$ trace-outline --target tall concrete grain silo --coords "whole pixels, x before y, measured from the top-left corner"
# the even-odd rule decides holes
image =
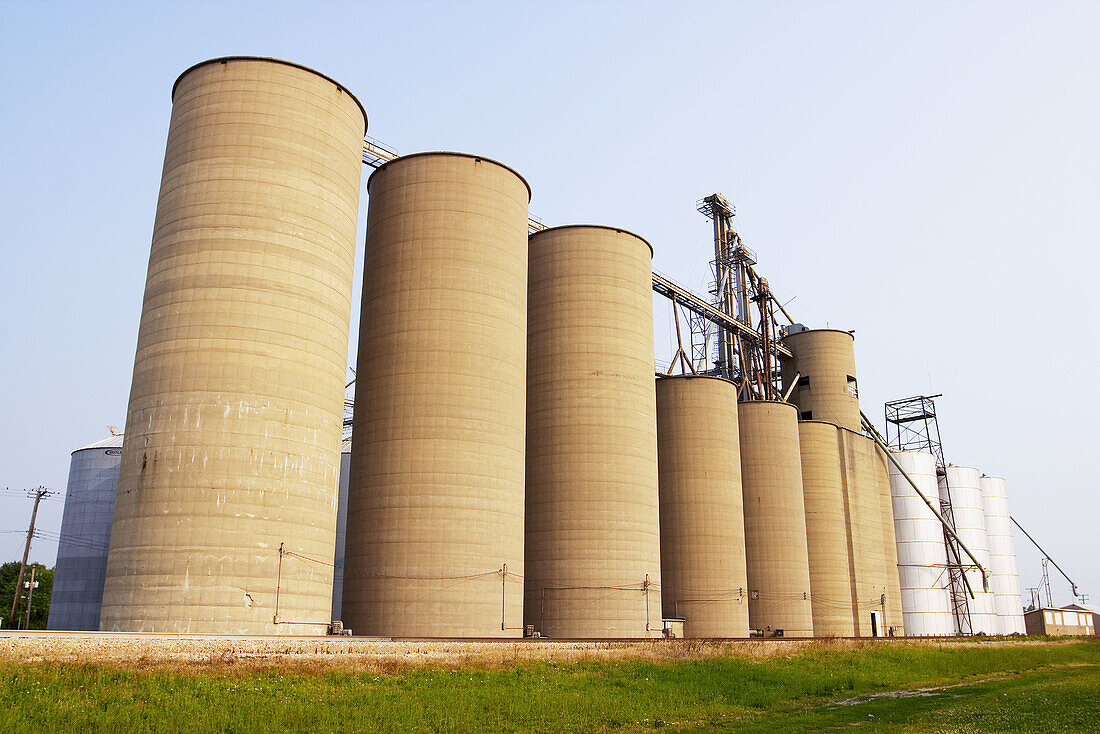
[[[990,552],[978,469],[968,467],[949,465],[946,469],[946,476],[939,478],[940,499],[950,499],[956,532],[960,539],[975,555],[982,566],[989,571],[990,567]],[[1001,634],[1001,626],[996,611],[992,583],[988,592],[983,590],[982,577],[978,570],[964,572],[975,597],[968,600],[972,633]],[[969,558],[964,555],[964,565],[970,564]]]
[[[101,603],[118,481],[123,436],[115,435],[72,452],[49,609],[47,630],[98,631]]]
[[[358,347],[342,619],[359,635],[511,637],[522,634],[526,342],[528,185],[518,173],[494,160],[465,154],[437,152],[404,156],[382,166],[370,177],[363,296]]]
[[[802,420],[798,425],[807,540],[814,637],[855,635],[855,615],[850,558],[851,539],[849,535],[848,508],[838,447],[838,428],[830,423]]]
[[[880,464],[879,449],[872,440],[856,432],[841,428],[838,433],[842,466],[849,512],[853,597],[857,608],[856,631],[857,636],[887,636],[901,633],[903,622],[899,583],[896,574],[896,550],[885,546],[895,544],[892,527],[888,536],[884,526],[889,510],[883,506],[890,501],[888,479],[884,477],[886,469]],[[891,562],[895,567],[895,574],[890,573]]]
[[[744,528],[738,436],[737,388],[733,383],[719,378],[686,376],[659,378],[656,383],[658,456],[660,501],[661,595],[665,618],[684,619],[684,637],[748,637],[749,631]]]
[[[329,621],[346,358],[365,114],[359,102],[337,82],[305,67],[270,59],[231,57],[203,62],[182,73],[176,84],[138,341],[100,625],[103,630],[221,634],[323,634]]]
[[[782,340],[794,355],[793,359],[784,360],[782,365],[783,383],[789,388],[797,373],[800,377],[789,399],[798,407],[801,419],[824,421],[858,432],[861,426],[854,353],[854,337],[850,332],[828,329],[813,329],[790,333]]]
[[[886,587],[887,633],[892,636],[903,636],[908,634],[904,624],[900,579],[889,470],[892,465],[884,452],[873,440],[868,438],[870,457],[870,470],[881,519],[880,528]]]
[[[343,439],[341,450],[341,457],[338,490],[338,503],[333,566],[332,606],[331,620],[342,620],[342,600],[343,592],[347,521],[347,510],[350,475],[351,451],[351,438]]]
[[[904,623],[907,636],[949,636],[956,633],[952,609],[943,526],[901,473],[891,464],[890,479]],[[927,452],[897,451],[893,455],[929,500],[938,505],[938,492],[935,457]]]
[[[642,238],[617,228],[579,225],[553,228],[535,233],[530,239],[530,291],[528,333],[528,368],[525,623],[552,637],[639,637],[661,635],[660,555],[653,338],[651,248]]]
[[[1025,633],[1022,602],[1015,547],[1008,505],[1006,483],[1003,478],[983,475],[979,480],[983,503],[990,554],[991,590],[994,596],[994,607],[999,620],[1001,634]]]
[[[797,411],[793,405],[772,401],[740,402],[739,409],[739,432],[745,524],[747,573],[750,591],[749,622],[751,629],[763,631],[764,636],[813,637],[813,624],[805,510],[803,492]]]

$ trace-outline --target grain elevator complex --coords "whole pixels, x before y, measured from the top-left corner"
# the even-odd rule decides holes
[[[296,64],[266,58],[228,57],[197,64],[176,81],[124,436],[74,451],[49,626],[56,629],[220,635],[323,635],[344,628],[369,636],[458,638],[865,637],[1024,633],[1023,617],[1005,480],[945,461],[932,398],[923,396],[887,404],[885,435],[861,412],[853,333],[794,324],[732,226],[733,207],[718,193],[697,204],[714,228],[714,297],[703,298],[651,269],[654,245],[623,227],[585,224],[545,227],[529,214],[533,186],[511,167],[482,156],[440,151],[397,156],[366,137],[367,113],[354,95],[333,79]],[[371,166],[353,417],[345,421],[345,381],[362,165]],[[653,292],[671,302],[678,350],[668,369],[654,369]]]

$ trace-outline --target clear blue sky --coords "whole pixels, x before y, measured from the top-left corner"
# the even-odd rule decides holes
[[[656,268],[702,290],[712,249],[709,224],[693,207],[697,198],[721,190],[738,206],[737,227],[795,316],[809,325],[855,329],[864,410],[881,417],[883,400],[937,391],[948,458],[1008,478],[1012,510],[1098,602],[1096,437],[1090,399],[1100,356],[1096,338],[1100,168],[1100,4],[1052,2],[700,2],[26,3],[0,2],[0,209],[4,254],[0,277],[0,444],[0,486],[65,488],[70,451],[105,436],[108,423],[123,426],[174,79],[197,60],[232,54],[276,56],[317,68],[355,91],[369,112],[370,134],[406,152],[447,148],[495,157],[526,175],[534,190],[532,210],[549,224],[606,223],[635,231],[654,243]],[[25,529],[30,502],[0,497],[0,531]],[[1039,557],[1017,538],[1023,584],[1038,582]],[[658,357],[669,358],[670,330],[667,308],[657,302]],[[18,533],[0,532],[0,559],[16,558],[22,546]],[[62,503],[45,502],[40,523],[57,531]],[[51,564],[56,547],[37,540],[32,557]],[[1068,585],[1054,578],[1057,601],[1068,602]]]

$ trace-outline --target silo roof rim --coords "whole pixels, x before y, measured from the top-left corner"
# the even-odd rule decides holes
[[[654,249],[651,243],[647,240],[634,232],[618,227],[608,225],[588,224],[572,224],[568,225],[560,225],[537,231],[531,234],[529,238],[533,238],[544,233],[557,230],[576,228],[585,228],[602,229],[614,231],[618,233],[629,235],[643,242],[650,249],[651,255],[651,259],[654,254]]]
[[[71,452],[71,454],[86,450],[108,448],[121,448],[123,444],[123,434],[119,434],[110,436],[88,445],[79,448]]]
[[[749,400],[739,401],[739,405],[746,404],[773,404],[787,406],[797,410],[797,407],[792,403],[780,400],[766,400],[755,399]]]
[[[272,57],[241,55],[234,55],[214,58],[199,62],[188,68],[178,76],[172,87],[172,96],[173,102],[176,90],[183,77],[200,67],[215,63],[222,63],[230,61],[262,61],[285,65],[307,71],[323,78],[332,83],[339,89],[349,95],[359,108],[363,116],[364,124],[363,134],[365,135],[368,127],[368,118],[364,107],[357,97],[344,85],[325,74],[302,64]]]
[[[367,179],[368,196],[371,179],[393,163],[416,157],[431,156],[451,156],[467,158],[492,163],[509,171],[519,178],[528,190],[528,203],[532,197],[532,189],[526,178],[512,167],[497,160],[481,155],[452,151],[423,151],[400,156],[384,163],[380,166]]]
[[[784,340],[795,337],[801,334],[811,333],[830,332],[845,334],[854,340],[854,334],[849,331],[840,329],[824,328],[817,328],[813,329],[806,329],[799,331],[786,334],[783,338]]]
[[[727,383],[737,389],[737,385],[730,379],[715,375],[697,374],[689,374],[669,375],[665,374],[656,378],[657,381],[672,379],[679,379],[683,378],[690,379],[701,379],[714,380]]]

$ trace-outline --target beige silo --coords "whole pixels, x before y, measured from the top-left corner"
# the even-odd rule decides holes
[[[267,59],[234,57],[204,62],[183,73],[176,84],[137,347],[101,617],[101,630],[222,634],[324,634],[329,617],[346,356],[365,113],[356,99],[332,79],[298,65]]]
[[[749,633],[744,531],[737,412],[737,387],[730,381],[712,377],[680,376],[657,379],[657,427],[660,504],[662,599],[665,618],[684,618],[684,637],[747,637]]]
[[[796,373],[801,376],[790,397],[791,402],[797,406],[802,419],[824,421],[855,431],[861,430],[860,414],[854,355],[854,338],[850,332],[826,329],[797,331],[784,337],[783,342],[794,354],[794,358],[785,360],[782,365],[783,383],[789,388]]]
[[[531,236],[528,338],[528,368],[525,622],[550,637],[642,637],[662,634],[652,299],[651,247],[642,239],[624,230],[595,226],[566,226],[541,231]]]
[[[871,440],[870,468],[881,513],[882,552],[885,572],[886,604],[888,632],[894,636],[905,636],[896,536],[889,473],[890,463],[882,450]]]
[[[799,438],[805,511],[814,636],[855,636],[849,547],[850,543],[847,505],[838,446],[838,428],[833,424],[814,421],[799,422]]]
[[[358,358],[345,557],[343,621],[359,635],[513,637],[522,633],[525,390],[526,370],[527,238],[529,187],[517,172],[490,159],[455,153],[424,153],[399,158],[380,167],[368,180],[369,201]]]
[[[889,506],[888,480],[883,455],[871,438],[842,428],[839,432],[841,459],[849,511],[853,592],[857,604],[856,621],[856,634],[860,636],[888,636],[892,627],[895,635],[901,634],[902,624],[896,550],[892,528],[892,510]],[[889,518],[890,528],[885,527]]]
[[[739,429],[746,543],[747,578],[750,590],[749,626],[771,637],[781,630],[784,637],[809,637],[813,635],[808,552],[796,407],[786,403],[771,401],[752,401],[739,404]]]

